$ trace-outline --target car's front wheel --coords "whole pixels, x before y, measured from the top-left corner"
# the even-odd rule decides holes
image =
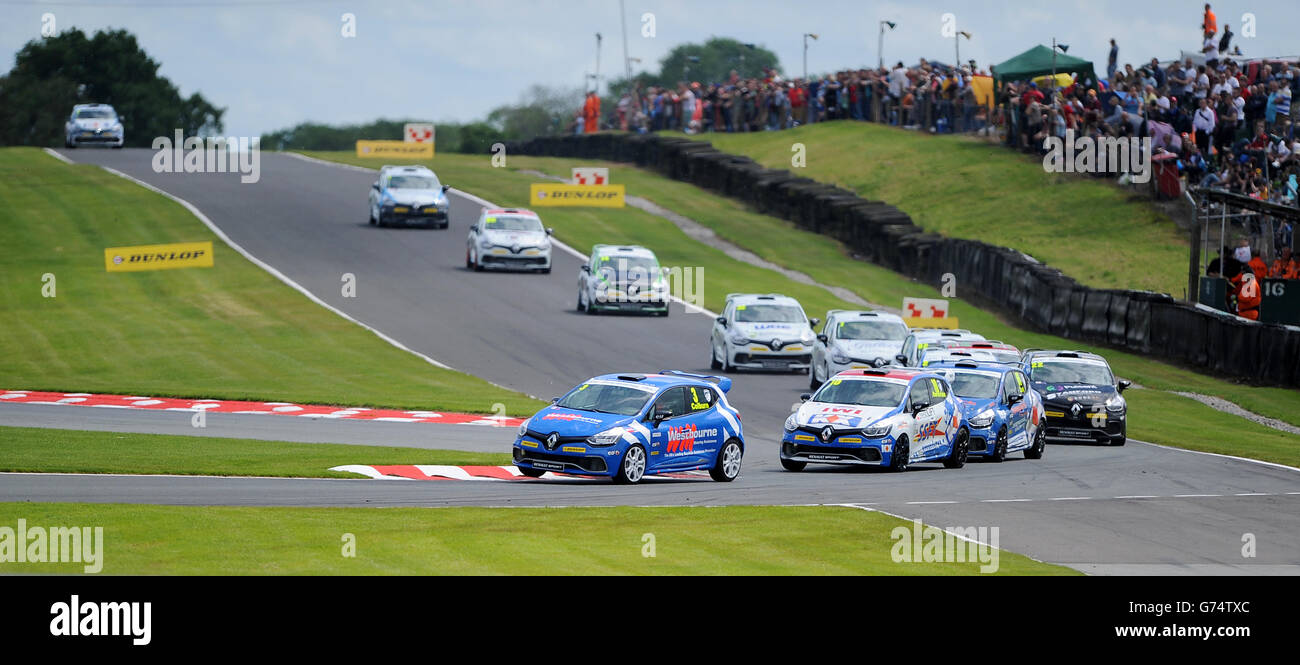
[[[910,455],[910,447],[906,436],[902,436],[894,443],[891,455],[889,469],[893,472],[899,472],[906,471],[908,466]]]
[[[717,356],[717,351],[712,342],[710,342],[710,368],[714,370],[721,369],[722,365]]]
[[[710,475],[715,481],[724,482],[730,482],[736,479],[740,473],[743,454],[743,450],[739,442],[735,439],[730,439],[724,444],[722,449],[718,454],[714,467],[710,471]]]
[[[807,464],[806,462],[791,460],[782,458],[780,461],[783,468],[788,471],[797,472],[801,472],[806,468]]]
[[[1036,433],[1034,441],[1030,448],[1026,449],[1024,453],[1026,459],[1041,459],[1045,451],[1045,437],[1044,428],[1040,426]]]
[[[822,385],[822,382],[817,379],[816,373],[814,368],[810,368],[809,372],[810,380],[810,390],[815,391]],[[827,377],[829,377],[829,369],[826,372]]]
[[[952,445],[952,449],[949,455],[943,462],[945,468],[955,469],[962,468],[967,461],[969,444],[969,434],[965,427],[962,427],[957,434]]]
[[[644,476],[647,462],[645,450],[638,444],[632,444],[625,452],[621,463],[614,477],[614,482],[620,484],[634,484],[640,482]]]
[[[1121,431],[1120,437],[1111,440],[1110,445],[1115,446],[1124,446],[1126,442],[1126,425]]]
[[[1004,429],[999,431],[992,450],[988,457],[989,462],[1000,463],[1005,460],[1007,451],[1007,437],[1006,430]]]

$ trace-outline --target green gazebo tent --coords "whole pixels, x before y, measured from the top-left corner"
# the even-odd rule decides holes
[[[1053,50],[1043,45],[1038,45],[993,67],[994,79],[1000,82],[1022,80],[1027,80],[1053,73]],[[1055,55],[1055,72],[1060,73],[1068,73],[1077,74],[1079,81],[1097,80],[1092,62],[1061,53]]]

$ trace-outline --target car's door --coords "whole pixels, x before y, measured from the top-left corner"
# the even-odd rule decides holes
[[[914,382],[910,392],[910,401],[911,411],[915,413],[913,425],[916,433],[913,439],[912,449],[914,453],[913,458],[930,459],[946,454],[949,434],[943,419],[951,416],[947,411],[947,391],[939,380],[931,378],[921,378]]]
[[[648,468],[660,470],[690,466],[690,461],[695,455],[694,445],[695,439],[689,429],[686,420],[690,413],[685,388],[678,386],[665,389],[654,401],[647,413],[648,419],[645,424],[650,430],[650,449],[648,453]]]
[[[1029,445],[1028,430],[1029,420],[1033,407],[1027,398],[1027,381],[1021,373],[1013,370],[1005,373],[1003,379],[1003,388],[1001,396],[1002,408],[1006,409],[1008,413],[1007,425],[1008,431],[1008,451],[1023,449]]]
[[[811,356],[812,354],[813,372],[815,373],[817,367],[822,367],[826,366],[826,359],[828,355],[830,346],[834,341],[834,328],[832,320],[828,316],[828,321],[824,324],[823,328],[817,336],[812,345]],[[822,379],[829,379],[830,375],[829,370]]]

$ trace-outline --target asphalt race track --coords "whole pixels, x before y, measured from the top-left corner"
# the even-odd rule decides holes
[[[787,473],[777,464],[776,447],[782,422],[808,384],[805,374],[738,375],[729,399],[743,414],[748,446],[743,476],[732,484],[651,479],[633,488],[604,483],[344,480],[6,474],[0,477],[0,501],[59,501],[316,506],[853,504],[943,526],[998,526],[1003,548],[1095,573],[1300,574],[1300,470],[1131,442],[1123,448],[1050,444],[1043,460],[1010,459],[1003,465],[973,462],[960,471],[924,464],[903,475],[833,468]],[[150,167],[151,150],[62,150],[71,160],[112,167],[191,202],[236,242],[328,303],[410,347],[456,368],[545,399],[586,378],[611,371],[707,370],[707,338],[712,318],[675,307],[670,318],[591,317],[575,312],[576,278],[581,261],[557,249],[551,275],[474,273],[464,270],[464,237],[480,206],[468,198],[453,195],[450,231],[369,227],[364,202],[374,175],[263,152],[260,183],[240,185],[237,174],[155,174]],[[0,424],[250,438],[509,451],[512,429],[470,426],[328,421],[270,416],[210,414],[206,430],[190,429],[187,414],[10,404],[0,406]],[[1250,532],[1258,539],[1258,557],[1242,558],[1242,537]],[[356,275],[357,298],[341,297],[342,274]]]

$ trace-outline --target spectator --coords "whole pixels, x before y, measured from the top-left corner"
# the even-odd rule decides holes
[[[1258,320],[1259,316],[1258,310],[1262,299],[1255,273],[1248,271],[1243,271],[1238,278],[1231,281],[1237,289],[1237,316],[1251,320]]]
[[[1107,80],[1114,82],[1116,69],[1117,69],[1118,51],[1118,47],[1115,39],[1111,37],[1110,42],[1111,47],[1109,52],[1107,68]]]
[[[1209,153],[1210,139],[1213,135],[1216,125],[1215,111],[1209,107],[1206,99],[1202,98],[1199,102],[1198,108],[1193,118],[1193,127],[1195,131],[1195,144],[1203,153]]]
[[[599,118],[600,114],[600,101],[595,91],[589,91],[584,105],[583,116],[584,117],[583,128],[583,133],[594,133],[598,131]]]
[[[1217,19],[1209,3],[1205,3],[1202,27],[1203,36],[1207,38],[1212,38],[1217,32]]]
[[[1293,258],[1293,251],[1291,247],[1283,247],[1278,258],[1274,260],[1268,274],[1269,278],[1284,279],[1300,279],[1300,263]]]

